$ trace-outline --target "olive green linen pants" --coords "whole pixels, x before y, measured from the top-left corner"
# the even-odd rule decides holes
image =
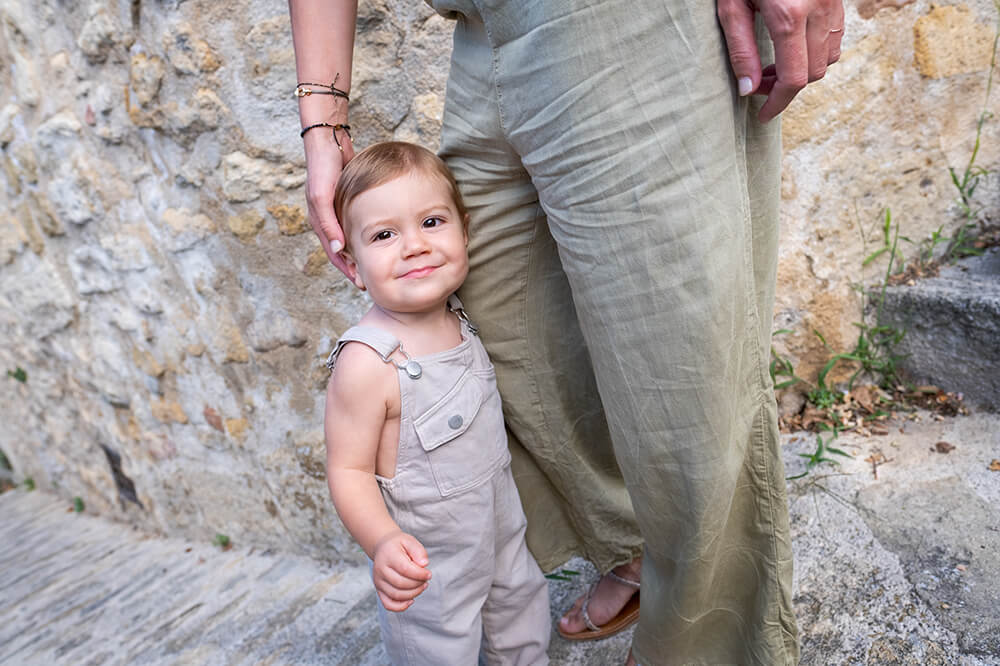
[[[457,19],[440,152],[454,172],[471,213],[471,272],[461,294],[497,369],[517,481],[529,523],[528,544],[545,570],[580,552],[604,570],[643,553],[641,618],[634,639],[634,655],[643,666],[696,663],[787,664],[797,660],[796,629],[790,603],[792,560],[774,400],[767,364],[776,262],[780,143],[778,124],[759,125],[754,104],[736,94],[714,2],[666,0],[436,0],[434,8]]]

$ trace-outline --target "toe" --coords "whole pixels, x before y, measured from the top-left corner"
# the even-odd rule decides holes
[[[582,617],[581,609],[586,595],[579,597],[571,609],[565,613],[563,617],[559,619],[559,624],[563,631],[569,633],[577,633],[583,631],[586,627]]]

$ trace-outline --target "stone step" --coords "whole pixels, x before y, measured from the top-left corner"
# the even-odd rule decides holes
[[[70,500],[22,487],[0,494],[0,664],[17,666],[298,665],[384,666],[388,663],[380,640],[368,567],[330,564],[238,544],[227,552],[208,544],[148,535],[130,526],[72,510]],[[794,609],[799,624],[803,666],[834,664],[960,664],[964,666],[1000,666],[1000,591],[994,583],[1000,576],[1000,471],[992,471],[1000,454],[1000,415],[983,412],[960,418],[942,418],[923,412],[890,424],[890,434],[879,438],[844,432],[835,445],[854,457],[838,457],[840,466],[823,465],[788,485],[792,544],[795,558]],[[613,666],[623,663],[632,637],[630,630],[605,641],[570,643],[553,634],[549,654],[552,666]],[[549,582],[553,621],[597,577],[594,569],[579,559],[566,564],[583,574],[570,580]],[[803,472],[804,456],[815,449],[815,434],[783,435],[787,474]],[[943,440],[955,447],[945,455],[934,446]]]
[[[0,649],[0,664],[27,666],[139,666],[155,664],[231,665],[297,665],[388,666],[376,618],[376,602],[367,566],[331,565],[283,553],[244,547],[223,551],[213,545],[147,535],[129,526],[72,511],[70,502],[39,491],[21,489],[0,494]],[[552,665],[623,663],[631,640],[631,629],[603,642],[569,643],[554,636],[549,652]],[[567,564],[582,573],[579,580],[550,582],[553,614],[569,606],[597,573],[582,559]]]
[[[918,280],[914,285],[888,287],[882,321],[898,328],[905,328],[906,334],[896,349],[907,357],[901,363],[909,379],[918,384],[933,384],[945,390],[963,393],[968,402],[993,411],[1000,411],[1000,310],[1000,247],[993,247],[981,256],[967,258],[941,269],[940,276]]]
[[[0,609],[0,662],[7,664],[126,664],[341,663],[384,664],[366,568],[333,568],[305,559],[278,553],[234,548],[227,553],[212,545],[145,536],[128,526],[67,512],[67,503],[40,492],[14,491],[0,496],[3,521],[0,545],[0,587],[6,601]]]

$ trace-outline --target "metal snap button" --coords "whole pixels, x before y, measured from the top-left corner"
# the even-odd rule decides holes
[[[459,415],[456,414],[449,418],[448,422],[448,426],[452,429],[457,430],[462,426],[463,422],[463,418]]]

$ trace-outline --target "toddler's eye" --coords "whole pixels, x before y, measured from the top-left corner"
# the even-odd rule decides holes
[[[387,230],[384,230],[377,233],[373,236],[373,241],[379,241],[388,240],[392,235],[391,231]]]
[[[423,221],[423,228],[433,228],[439,226],[444,223],[443,219],[439,217],[429,217]]]

